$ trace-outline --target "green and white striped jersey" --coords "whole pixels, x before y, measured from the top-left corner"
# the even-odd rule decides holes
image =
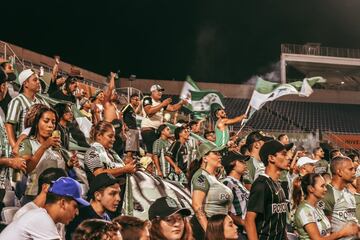
[[[33,101],[21,93],[19,95],[12,99],[10,103],[9,102],[8,111],[6,117],[6,123],[10,123],[14,125],[15,129],[16,137],[20,135],[21,132],[25,129],[24,124],[25,117],[27,112],[32,105],[37,104],[44,104],[48,106],[48,104],[43,100],[37,97],[36,96]]]

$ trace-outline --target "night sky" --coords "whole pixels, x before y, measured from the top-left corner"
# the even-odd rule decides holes
[[[187,74],[197,81],[236,83],[244,82],[252,76],[270,71],[272,66],[279,60],[281,43],[294,43],[319,42],[324,46],[350,48],[360,48],[360,0],[354,0],[234,0],[200,1],[176,0],[80,1],[9,1],[1,4],[2,28],[0,32],[0,39],[49,56],[59,54],[62,60],[104,75],[111,71],[121,70],[121,76],[126,77],[133,73],[139,78],[184,80]]]

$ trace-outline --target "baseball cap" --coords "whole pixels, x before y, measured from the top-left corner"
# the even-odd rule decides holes
[[[148,212],[150,221],[158,217],[163,218],[174,214],[179,213],[183,216],[189,216],[191,215],[191,211],[187,208],[183,208],[172,198],[167,196],[165,197],[161,197],[151,204]]]
[[[50,187],[49,192],[60,196],[69,197],[73,199],[79,204],[83,206],[90,206],[89,202],[88,202],[81,198],[81,188],[80,183],[73,179],[69,177],[62,177],[57,180],[53,182],[52,186]]]
[[[262,162],[266,165],[267,165],[268,161],[268,156],[271,155],[275,155],[275,154],[284,150],[288,151],[289,150],[293,147],[294,144],[292,143],[284,145],[280,142],[277,140],[272,140],[265,142],[263,146],[261,148],[259,154]]]
[[[166,90],[159,85],[157,84],[154,85],[152,85],[150,89],[151,92],[156,90],[158,91],[162,91]]]
[[[229,151],[228,153],[223,156],[221,161],[224,168],[225,168],[230,165],[233,161],[248,161],[250,158],[250,156],[246,156],[239,153],[233,151]]]
[[[20,86],[24,85],[23,84],[31,75],[36,74],[32,69],[25,69],[27,70],[23,70],[19,75],[18,78]]]
[[[90,101],[88,98],[85,97],[81,99],[79,105],[80,103],[80,107],[83,107],[86,103]]]
[[[255,142],[262,140],[265,142],[272,140],[273,140],[273,138],[265,135],[262,131],[255,131],[251,132],[247,137],[246,140],[246,145],[249,146]]]
[[[102,188],[107,187],[113,185],[117,183],[120,185],[122,185],[125,183],[125,179],[120,178],[116,178],[112,175],[108,173],[102,173],[95,176],[95,177],[90,184],[89,191],[89,196],[91,196],[97,191]]]
[[[312,159],[308,157],[300,157],[297,162],[297,165],[299,168],[303,166],[303,165],[310,164],[314,164],[318,161]]]
[[[207,153],[212,152],[218,152],[224,149],[226,146],[224,145],[220,147],[219,147],[213,143],[209,141],[205,142],[203,142],[200,144],[198,152],[200,157],[204,157]]]

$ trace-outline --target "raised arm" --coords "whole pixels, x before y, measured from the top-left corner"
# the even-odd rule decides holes
[[[145,113],[149,116],[151,116],[158,112],[163,108],[165,108],[170,104],[172,100],[171,98],[168,98],[166,99],[156,106],[152,106],[152,105],[147,103],[147,101],[150,101],[146,99],[142,100],[144,101],[144,109]]]
[[[109,79],[110,77],[109,85],[108,89],[104,92],[104,101],[103,103],[109,102],[111,97],[112,92],[115,87],[115,79],[116,73],[110,72],[110,74]]]
[[[223,119],[223,124],[228,125],[234,124],[240,122],[244,119],[246,119],[246,114],[241,114],[243,115],[240,115],[236,117],[231,119],[227,118]]]
[[[173,111],[171,112],[175,111],[178,111],[183,105],[187,104],[187,101],[184,99],[181,100],[181,101],[176,104],[172,105],[168,105],[167,108],[168,111]]]

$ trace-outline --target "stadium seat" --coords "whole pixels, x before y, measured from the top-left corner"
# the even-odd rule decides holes
[[[11,190],[7,190],[4,197],[3,202],[5,207],[11,207],[15,206],[15,198],[16,200],[15,192]]]
[[[1,216],[2,221],[6,224],[10,224],[11,223],[13,218],[15,214],[20,208],[18,207],[6,207],[2,209]]]

